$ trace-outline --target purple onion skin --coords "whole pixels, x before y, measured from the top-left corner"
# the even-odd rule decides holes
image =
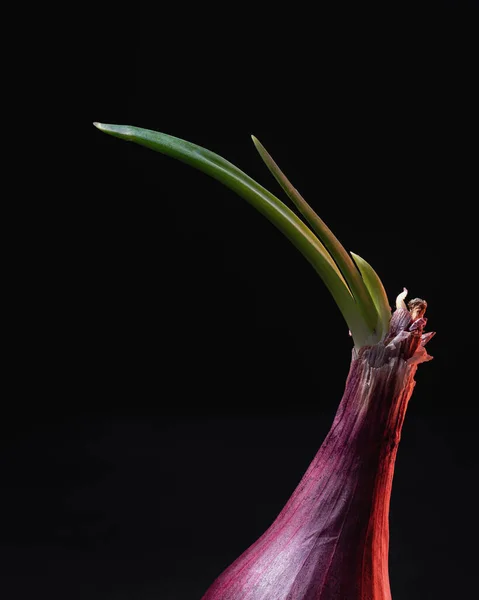
[[[397,309],[392,317],[388,336],[383,342],[354,351],[343,397],[328,435],[295,491],[279,515],[267,531],[218,577],[201,600],[391,600],[388,568],[389,525],[388,518],[395,459],[407,405],[415,385],[414,377],[418,364],[430,359],[424,347],[434,333],[423,334],[426,318],[414,319],[407,309]]]

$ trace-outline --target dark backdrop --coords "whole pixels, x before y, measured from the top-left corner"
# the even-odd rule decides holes
[[[58,182],[62,197],[43,218],[43,233],[31,260],[34,306],[21,360],[28,360],[2,438],[2,509],[0,547],[5,599],[39,597],[101,600],[199,600],[213,579],[268,527],[292,492],[327,433],[340,400],[350,361],[351,343],[344,321],[320,279],[291,244],[251,207],[213,179],[171,159],[103,135],[90,122],[134,124],[185,138],[219,153],[282,197],[249,138],[254,133],[346,247],[371,262],[382,278],[392,303],[403,287],[428,301],[429,328],[438,332],[428,348],[435,360],[420,367],[398,455],[391,507],[390,577],[394,600],[467,598],[476,587],[477,517],[475,482],[478,476],[474,347],[476,202],[477,198],[477,100],[473,92],[477,69],[475,38],[478,22],[473,6],[450,2],[424,14],[395,5],[386,12],[323,8],[317,13],[298,5],[260,14],[258,7],[224,5],[214,11],[185,5],[176,10],[140,5],[123,9],[97,9],[82,44],[87,74],[76,126],[86,143],[81,152],[69,153],[66,133],[52,139],[53,154],[68,178]]]

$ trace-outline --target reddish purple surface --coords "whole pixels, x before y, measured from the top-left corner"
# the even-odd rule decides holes
[[[383,343],[361,349],[352,361],[344,394],[330,431],[313,461],[285,507],[268,530],[216,579],[201,600],[387,600],[391,598],[388,571],[388,554],[389,536],[388,515],[395,459],[406,408],[415,384],[414,377],[418,364],[430,358],[423,346],[433,334],[422,334],[426,319],[412,320],[407,310],[396,310],[392,318],[389,337]]]

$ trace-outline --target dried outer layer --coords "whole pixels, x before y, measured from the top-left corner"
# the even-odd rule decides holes
[[[267,531],[220,575],[201,600],[391,600],[388,571],[388,554],[389,536],[388,515],[395,459],[407,405],[415,384],[414,377],[418,364],[431,359],[424,347],[434,333],[423,334],[426,318],[413,319],[408,309],[398,308],[393,315],[388,336],[381,343],[354,351],[344,394],[330,431],[313,461],[285,507]]]

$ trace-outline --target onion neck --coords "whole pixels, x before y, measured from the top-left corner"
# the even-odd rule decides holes
[[[417,316],[418,303],[414,303],[414,313],[404,308],[397,309],[392,318],[389,332],[384,341],[374,346],[361,348],[353,357],[344,395],[329,433],[310,468],[309,479],[316,468],[322,472],[321,480],[327,480],[326,486],[321,489],[321,502],[317,505],[318,514],[328,504],[334,507],[326,536],[337,539],[337,546],[330,553],[330,560],[326,572],[322,566],[323,584],[320,600],[341,597],[356,599],[387,600],[391,599],[388,570],[389,524],[388,519],[395,460],[407,406],[415,385],[414,376],[419,363],[431,359],[424,347],[433,334],[422,334],[427,319]]]

